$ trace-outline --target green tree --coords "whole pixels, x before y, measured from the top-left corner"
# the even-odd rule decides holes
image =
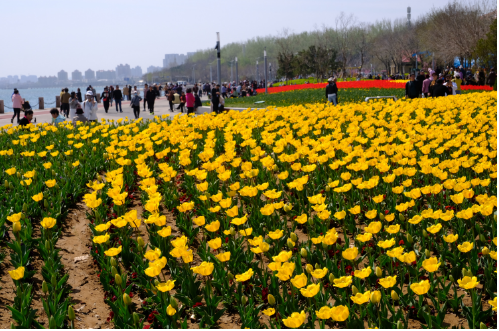
[[[485,38],[479,39],[475,48],[475,55],[479,58],[481,63],[488,67],[497,67],[497,17],[490,26],[490,29]]]

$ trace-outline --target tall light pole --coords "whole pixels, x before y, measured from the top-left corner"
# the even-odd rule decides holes
[[[238,59],[239,58],[235,57],[236,73],[236,82],[237,86],[239,84],[238,73]]]
[[[221,33],[217,32],[217,47],[216,45],[217,51],[217,80],[219,85],[221,86],[221,67],[220,48],[220,34]]]
[[[269,65],[269,77],[271,81],[273,81],[272,74],[272,66],[270,62]]]
[[[267,59],[266,46],[264,49],[264,68],[265,72],[264,76],[265,82],[264,81],[265,87],[265,92],[267,95],[268,91],[268,87],[267,89],[268,84],[267,70]]]
[[[257,83],[259,79],[259,71],[258,64],[258,60],[256,60],[256,79]]]

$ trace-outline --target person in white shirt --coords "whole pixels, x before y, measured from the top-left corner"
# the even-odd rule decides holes
[[[86,96],[86,100],[82,103],[82,107],[84,114],[85,117],[90,121],[96,121],[98,120],[97,115],[98,105],[96,102],[93,94],[92,91],[87,91]]]

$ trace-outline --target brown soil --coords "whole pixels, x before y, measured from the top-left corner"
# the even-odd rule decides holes
[[[104,290],[97,275],[99,269],[94,265],[89,249],[92,236],[85,213],[87,209],[84,203],[78,203],[77,207],[70,211],[66,220],[65,227],[57,244],[57,248],[61,249],[60,254],[66,271],[69,275],[68,283],[72,288],[70,295],[76,315],[75,328],[109,328],[113,326],[106,320],[110,311],[109,307],[104,301]],[[80,258],[76,261],[75,262],[75,258]]]
[[[0,302],[0,329],[5,329],[9,328],[12,322],[11,313],[7,306],[12,306],[14,302],[13,301],[15,297],[15,287],[14,283],[12,279],[8,273],[8,270],[14,269],[10,261],[9,251],[7,249],[7,255],[4,261],[0,266],[0,279],[1,277],[0,285],[1,289]]]

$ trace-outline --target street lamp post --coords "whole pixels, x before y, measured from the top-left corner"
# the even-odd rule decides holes
[[[272,66],[270,62],[269,65],[269,78],[272,82],[273,81],[272,74]]]
[[[265,82],[264,81],[265,87],[265,93],[268,94],[268,87],[267,66],[267,59],[266,46],[264,49],[264,68],[265,72],[264,76]]]
[[[238,59],[239,58],[235,57],[236,73],[236,84],[239,84],[238,73]]]
[[[218,75],[217,80],[219,85],[221,86],[221,67],[220,48],[220,34],[221,33],[217,32],[217,77]]]
[[[256,79],[258,83],[259,80],[259,76],[258,63],[258,59],[256,62]]]

